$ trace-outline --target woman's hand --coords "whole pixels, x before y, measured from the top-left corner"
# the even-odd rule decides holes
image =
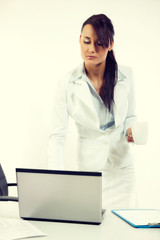
[[[134,142],[133,135],[132,137],[132,132],[131,128],[128,128],[127,133],[127,141],[130,142]]]

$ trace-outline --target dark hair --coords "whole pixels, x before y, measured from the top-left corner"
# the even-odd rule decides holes
[[[104,75],[104,79],[105,81],[103,86],[101,87],[100,94],[107,108],[111,111],[111,105],[113,101],[114,103],[114,88],[117,82],[118,71],[118,67],[114,54],[113,50],[112,50],[108,52],[106,60],[106,65]],[[82,31],[84,26],[88,24],[92,25],[97,35],[98,39],[101,43],[103,48],[108,48],[110,44],[114,41],[114,29],[113,25],[111,21],[106,15],[102,14],[97,14],[99,15],[94,15],[90,17],[83,23],[81,31]]]

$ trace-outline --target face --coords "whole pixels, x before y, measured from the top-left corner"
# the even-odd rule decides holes
[[[108,47],[110,48],[104,48],[101,43],[98,39],[97,35],[92,25],[90,24],[86,24],[88,25],[85,25],[82,31],[82,35],[80,36],[80,40],[81,54],[82,58],[87,65],[98,65],[104,63],[106,60],[106,56],[107,58],[108,51],[111,51],[113,47],[113,42],[112,45]]]

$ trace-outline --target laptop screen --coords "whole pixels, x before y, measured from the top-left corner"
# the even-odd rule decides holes
[[[54,220],[63,221],[93,222],[100,222],[102,217],[102,172],[93,172],[71,171],[48,170],[36,169],[27,169],[17,168],[16,170],[18,190],[20,217],[28,219]]]

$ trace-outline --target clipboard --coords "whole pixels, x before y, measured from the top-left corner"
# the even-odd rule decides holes
[[[115,210],[111,210],[112,214],[113,213],[120,218],[129,224],[133,227],[138,228],[160,228],[160,209],[117,209]]]

